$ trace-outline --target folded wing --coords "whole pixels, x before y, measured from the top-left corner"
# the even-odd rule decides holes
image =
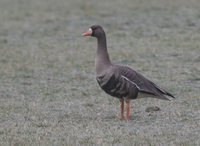
[[[121,76],[133,84],[138,88],[139,92],[151,95],[154,95],[156,99],[157,98],[168,100],[170,100],[167,98],[168,96],[174,98],[174,96],[166,91],[162,89],[157,85],[151,81],[146,78],[145,77],[134,70],[126,66],[122,66],[116,65],[116,67],[115,68],[120,72]]]

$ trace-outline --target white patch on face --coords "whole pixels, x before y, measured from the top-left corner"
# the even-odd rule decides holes
[[[91,35],[92,33],[92,29],[90,28],[89,27],[88,31]]]

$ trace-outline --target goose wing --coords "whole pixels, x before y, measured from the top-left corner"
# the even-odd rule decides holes
[[[139,92],[151,95],[155,95],[156,99],[157,98],[168,100],[167,96],[174,98],[174,96],[168,92],[162,89],[157,85],[148,79],[144,77],[144,76],[132,69],[126,66],[122,66],[116,65],[116,70],[118,70],[123,78],[127,78],[125,79],[128,80],[138,88]]]
[[[124,76],[121,73],[120,75],[120,70],[108,70],[107,72],[101,75],[97,76],[97,81],[102,89],[107,93],[112,96],[120,98],[124,97],[131,98],[133,99],[137,97],[138,93],[138,89],[137,85],[132,82]]]

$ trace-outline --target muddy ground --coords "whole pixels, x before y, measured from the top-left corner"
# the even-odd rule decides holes
[[[0,118],[0,146],[34,146],[38,145],[45,146],[78,145],[159,145],[178,145],[185,146],[200,145],[200,25],[200,0],[117,0],[113,1],[103,0],[0,0]],[[128,122],[115,119],[114,112],[119,116],[119,101],[101,91],[95,79],[95,72],[94,59],[96,48],[96,40],[92,38],[82,38],[80,34],[94,24],[100,24],[105,28],[110,56],[113,62],[128,65],[136,70],[176,96],[176,99],[169,102],[150,98],[132,101],[132,107],[131,120]],[[155,106],[159,107],[160,111],[146,111],[147,108]]]

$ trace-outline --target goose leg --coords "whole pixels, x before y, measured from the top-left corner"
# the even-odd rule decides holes
[[[127,121],[130,120],[130,100],[126,100],[126,119]]]
[[[122,97],[120,100],[120,109],[121,107],[120,116],[120,120],[123,120],[124,118],[124,99]]]

